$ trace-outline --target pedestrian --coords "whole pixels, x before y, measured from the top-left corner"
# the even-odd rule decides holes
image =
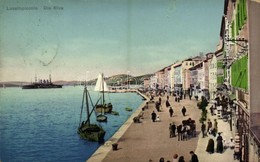
[[[199,162],[198,157],[193,151],[190,151],[191,158],[190,162]]]
[[[181,109],[183,116],[185,116],[186,110],[185,106],[183,106],[182,111]]]
[[[208,153],[214,153],[214,140],[213,139],[209,139],[208,144],[206,150]]]
[[[160,96],[158,100],[159,100],[160,107],[161,105],[161,101],[162,101]]]
[[[160,162],[164,162],[164,158],[162,156],[159,161]]]
[[[151,117],[153,122],[155,122],[157,115],[154,111],[153,111],[151,115],[153,117]]]
[[[189,98],[191,101],[192,96],[193,95],[189,94]]]
[[[155,105],[157,112],[160,112],[160,104],[157,100],[155,104]]]
[[[205,133],[206,125],[205,126],[204,122],[203,121],[201,127],[202,135],[203,139],[205,137]]]
[[[148,104],[150,103],[146,102],[146,107],[144,108],[148,109],[149,108]]]
[[[217,140],[217,147],[216,152],[218,153],[222,153],[223,151],[223,139],[220,132],[217,134],[219,135],[216,140]]]
[[[166,101],[166,108],[170,107],[171,106],[168,99]]]
[[[212,123],[210,119],[208,119],[208,126],[207,131],[210,135],[210,130],[212,127]]]
[[[214,126],[215,132],[218,132],[218,124],[217,119],[214,119]]]
[[[185,156],[180,156],[178,162],[185,162],[184,157]]]
[[[176,137],[176,133],[175,135],[176,130],[176,126],[174,122],[173,122],[171,126],[172,131],[173,135],[173,137]]]
[[[172,124],[170,122],[169,127],[169,137],[172,138],[173,136],[172,128]]]
[[[180,102],[180,95],[177,96],[177,101]]]
[[[177,126],[178,140],[178,141],[183,140],[182,137],[182,125],[180,124],[181,125]]]
[[[174,154],[173,159],[173,161],[171,162],[178,162],[178,154]]]
[[[211,115],[213,116],[214,115],[214,111],[213,104],[210,108]]]
[[[171,117],[172,117],[174,112],[171,106],[169,110],[170,116]]]

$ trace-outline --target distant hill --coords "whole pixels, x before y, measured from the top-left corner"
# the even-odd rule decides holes
[[[154,74],[147,74],[139,76],[133,76],[125,74],[119,74],[117,75],[116,75],[106,78],[105,79],[108,85],[120,85],[127,84],[127,79],[129,82],[129,84],[143,84],[143,80],[147,78],[149,78]],[[9,82],[0,82],[0,88],[5,87],[21,87],[21,86],[30,84],[30,82],[29,82],[11,81]],[[86,82],[84,81],[65,81],[59,80],[61,81],[55,81],[52,83],[56,84],[60,84],[65,86],[69,86],[82,85]],[[92,80],[87,81],[87,85],[95,85],[97,80],[97,78]]]

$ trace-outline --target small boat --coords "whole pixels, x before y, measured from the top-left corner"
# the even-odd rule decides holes
[[[107,116],[103,115],[104,114],[99,114],[98,116],[97,114],[96,120],[99,122],[107,122]]]
[[[105,131],[101,126],[96,124],[92,124],[90,120],[91,114],[92,114],[94,110],[96,105],[93,105],[90,95],[87,89],[86,85],[85,84],[83,95],[81,110],[79,127],[78,128],[78,133],[82,139],[89,140],[89,141],[102,142],[104,141]],[[86,110],[87,116],[86,121],[81,121],[82,119],[82,115],[84,108],[84,106],[86,106]],[[91,101],[92,105],[92,109],[90,109],[89,103],[89,99]]]
[[[111,114],[114,115],[118,116],[119,114],[120,113],[116,111],[112,111]]]
[[[106,83],[104,79],[104,75],[100,73],[97,80],[96,85],[94,89],[94,91],[96,91],[100,92],[101,96],[100,97],[100,102],[97,106],[96,104],[96,112],[99,113],[111,113],[113,108],[112,104],[110,103],[106,103],[105,98],[105,92],[108,92],[109,91]]]
[[[125,110],[128,111],[133,111],[133,109],[132,108],[126,107]]]
[[[56,88],[62,88],[62,85],[53,84],[51,81],[51,74],[49,77],[49,81],[48,79],[46,80],[41,80],[37,81],[37,77],[35,77],[35,82],[31,83],[32,84],[22,86],[22,89],[41,89]]]

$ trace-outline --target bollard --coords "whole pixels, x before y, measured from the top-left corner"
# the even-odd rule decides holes
[[[112,144],[112,147],[113,151],[114,151],[118,149],[118,145],[119,144],[116,143]]]

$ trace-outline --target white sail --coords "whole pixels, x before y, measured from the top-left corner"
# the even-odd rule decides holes
[[[108,92],[108,88],[106,83],[101,73],[100,73],[97,80],[96,85],[94,89],[94,91],[101,91],[99,92],[103,91],[103,86],[104,88],[105,93],[107,90]]]

